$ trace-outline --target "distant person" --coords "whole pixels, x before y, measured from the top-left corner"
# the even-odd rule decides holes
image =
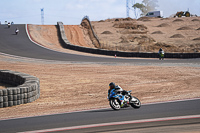
[[[162,60],[160,59],[164,60],[164,50],[163,52],[162,48],[160,48],[158,53],[159,55],[159,60]]]
[[[15,22],[11,22],[11,25],[15,24],[13,23]]]
[[[8,27],[9,29],[11,25],[9,21],[8,23]]]

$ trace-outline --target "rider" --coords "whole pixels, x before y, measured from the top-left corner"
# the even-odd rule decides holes
[[[114,81],[113,83],[112,81],[109,85],[110,90],[109,88],[108,93],[108,98],[110,94],[111,89],[112,90],[115,89],[115,92],[120,94],[121,93],[123,95],[127,95],[130,97],[130,101],[132,98],[132,96],[127,94],[129,93],[128,92],[122,89],[119,85],[115,85]]]
[[[116,86],[114,82],[112,82],[109,84],[108,97],[110,95],[110,91],[114,89],[115,89],[115,91],[119,90],[118,86],[116,89]]]
[[[10,28],[10,24],[11,25],[9,21],[8,23],[8,28]]]
[[[18,26],[15,31],[16,34],[18,34],[19,30]]]
[[[160,48],[158,53],[159,55],[159,59],[161,60],[162,59],[163,61],[164,57],[164,50],[163,52],[162,48]]]

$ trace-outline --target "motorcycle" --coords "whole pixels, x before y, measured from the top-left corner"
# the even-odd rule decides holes
[[[16,36],[18,34],[19,30],[17,28],[15,31]]]
[[[116,93],[114,88],[113,90],[111,90],[109,95],[108,98],[110,106],[113,110],[120,110],[122,108],[130,107],[130,106],[136,109],[137,109],[141,107],[141,103],[139,99],[137,97],[131,96],[131,91],[126,91],[129,93],[125,95],[123,95],[120,93]]]
[[[158,55],[159,53],[159,60],[164,60],[164,51],[159,51]]]

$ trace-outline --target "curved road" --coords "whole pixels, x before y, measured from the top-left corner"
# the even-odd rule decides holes
[[[139,109],[135,109],[129,108],[118,111],[114,111],[111,109],[107,109],[88,111],[77,112],[35,117],[24,118],[5,120],[0,120],[0,132],[21,132],[28,131],[43,130],[41,132],[54,131],[61,131],[65,132],[70,129],[70,131],[75,132],[109,132],[117,130],[128,129],[136,129],[154,127],[165,126],[174,125],[192,125],[200,123],[200,98],[195,100],[181,101],[173,102],[144,105]],[[81,55],[76,55],[68,53],[63,53],[50,50],[41,47],[33,43],[29,40],[25,29],[25,25],[12,25],[9,30],[6,25],[0,25],[0,53],[31,58],[51,60],[66,61],[85,62],[89,62],[126,63],[135,64],[139,63],[148,64],[157,64],[161,62],[157,59],[118,59],[98,57],[85,56]],[[167,63],[178,64],[178,65],[182,64],[186,64],[200,65],[200,59],[190,59],[180,60],[168,59],[163,61],[162,60],[162,64],[167,65]],[[15,35],[14,32],[17,26],[20,30],[19,35]],[[128,121],[128,124],[121,122],[122,121]],[[80,125],[88,125],[84,126],[80,127]],[[185,116],[183,117],[176,117],[178,116]],[[44,130],[45,129],[51,129],[49,130]]]
[[[67,53],[63,53],[50,50],[46,49],[31,42],[28,37],[26,31],[25,25],[12,25],[11,28],[7,28],[7,26],[5,25],[0,25],[0,53],[3,53],[18,56],[31,58],[40,59],[50,60],[63,61],[84,62],[96,62],[117,63],[129,63],[133,64],[141,63],[145,64],[146,63],[150,64],[153,63],[161,63],[158,59],[124,59],[118,58],[114,59],[113,57],[109,58],[88,56],[78,55]],[[200,59],[188,59],[180,60],[168,59],[163,62],[162,61],[163,64],[170,63],[196,63],[200,64]],[[16,27],[17,27],[21,30],[20,31],[18,35],[14,35]]]

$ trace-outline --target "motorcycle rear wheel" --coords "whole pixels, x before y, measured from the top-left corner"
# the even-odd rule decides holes
[[[137,102],[131,103],[130,103],[133,108],[137,109],[141,107],[141,103],[139,99],[136,97],[131,97],[137,100],[135,101]]]
[[[116,99],[111,99],[109,103],[110,103],[110,107],[114,110],[120,110],[121,106],[118,100]]]

